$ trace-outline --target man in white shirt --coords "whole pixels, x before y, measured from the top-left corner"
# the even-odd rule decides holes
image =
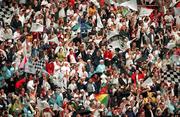
[[[74,80],[72,80],[68,87],[68,89],[71,89],[69,90],[73,91],[78,88],[77,87],[77,86]]]

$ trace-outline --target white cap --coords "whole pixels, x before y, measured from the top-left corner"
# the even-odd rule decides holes
[[[87,62],[90,62],[92,60],[88,59]]]
[[[103,58],[102,60],[101,58],[100,62],[104,62]]]

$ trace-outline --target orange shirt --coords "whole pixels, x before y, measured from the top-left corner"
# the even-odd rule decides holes
[[[96,12],[96,8],[94,7],[92,8],[91,6],[89,9],[89,16],[93,16]]]

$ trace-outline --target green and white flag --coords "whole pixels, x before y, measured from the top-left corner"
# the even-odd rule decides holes
[[[145,16],[149,16],[153,11],[153,9],[150,9],[141,7],[140,14],[139,12],[139,17]]]

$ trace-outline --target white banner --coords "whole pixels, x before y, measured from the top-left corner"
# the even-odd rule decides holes
[[[42,25],[39,23],[32,23],[32,26],[30,31],[33,32],[43,32],[43,25]]]

